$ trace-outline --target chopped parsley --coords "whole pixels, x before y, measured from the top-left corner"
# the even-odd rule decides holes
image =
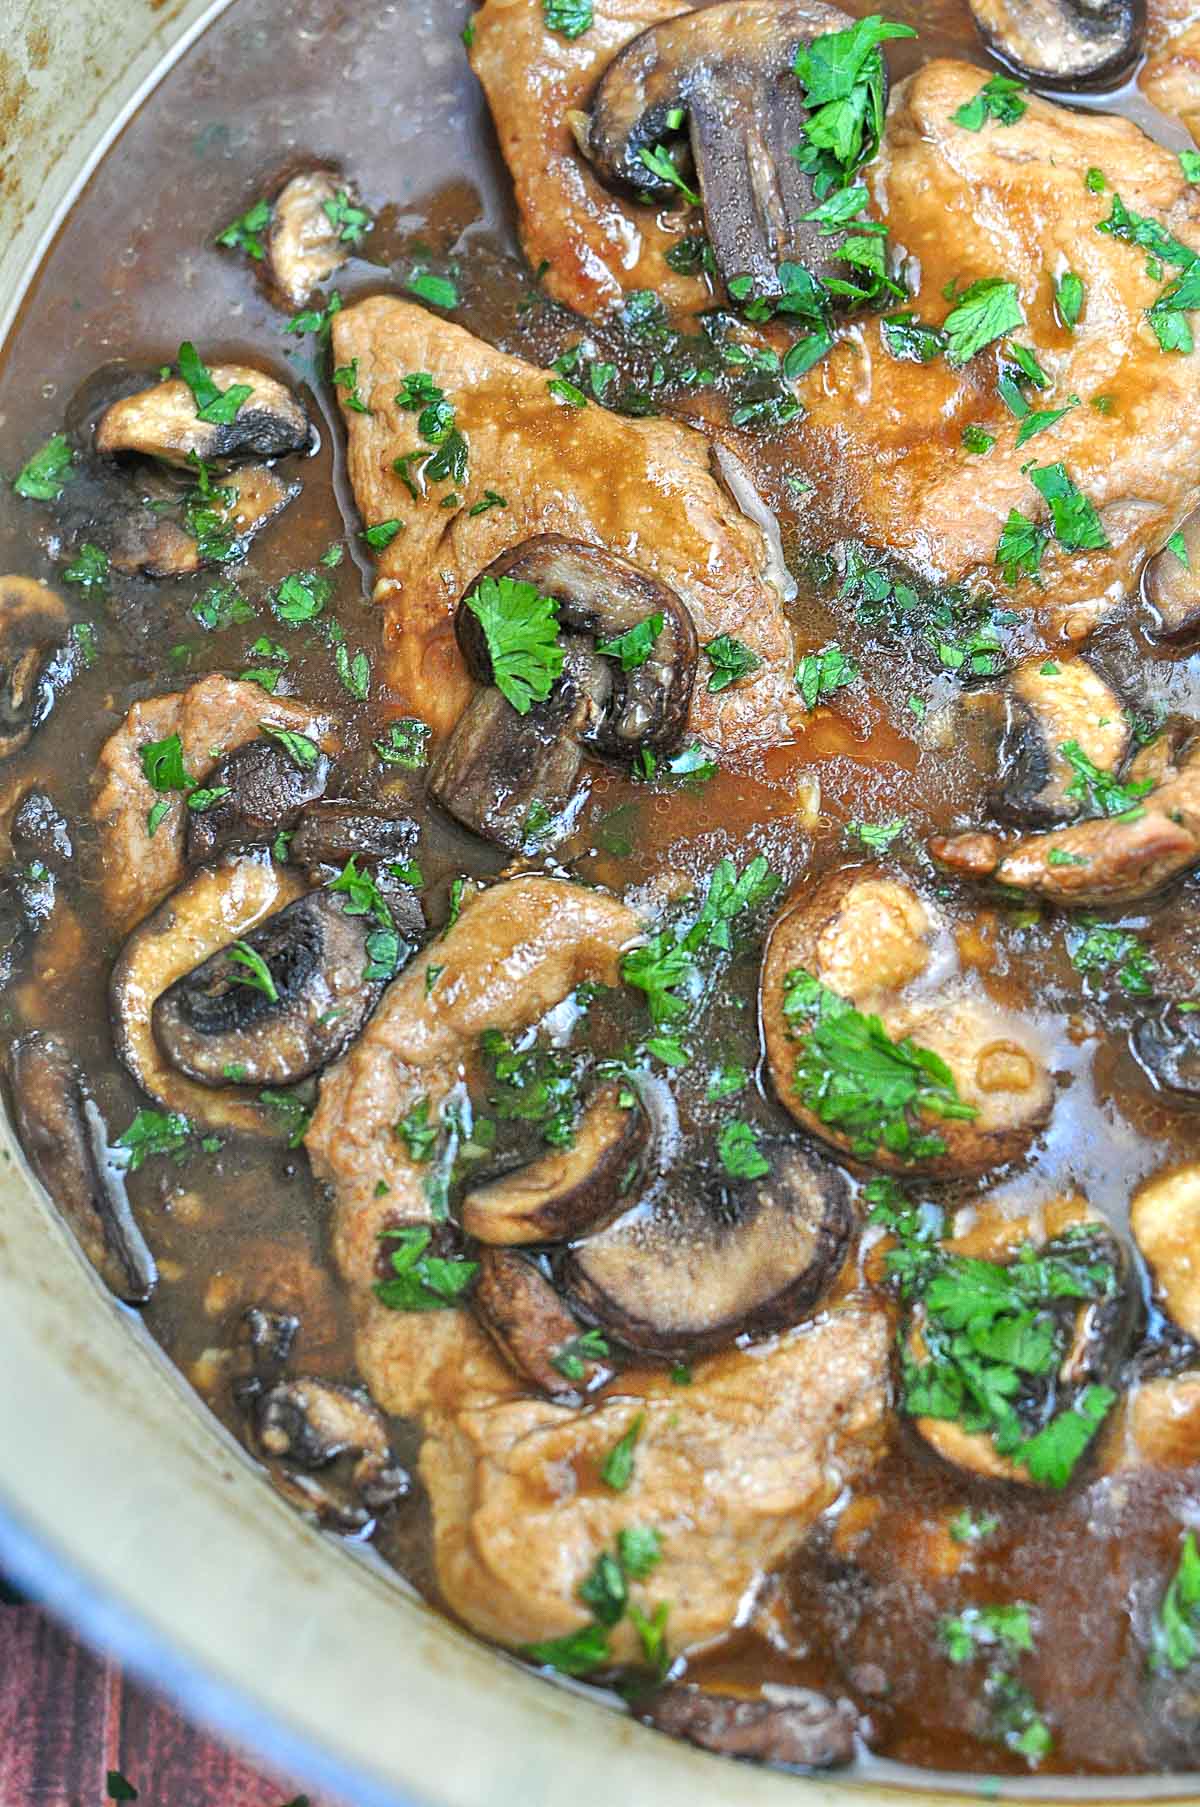
[[[732,1119],[723,1125],[717,1137],[717,1151],[725,1172],[735,1179],[753,1179],[765,1176],[771,1171],[770,1163],[763,1154],[752,1126],[743,1119]]]
[[[639,152],[640,161],[653,176],[677,190],[688,205],[697,206],[701,205],[701,198],[684,180],[668,151],[662,146],[642,147]]]
[[[588,1362],[600,1363],[607,1360],[610,1352],[606,1338],[600,1330],[592,1328],[567,1341],[550,1356],[550,1365],[572,1383],[581,1383],[586,1379]]]
[[[260,731],[277,741],[299,769],[305,771],[314,769],[320,757],[320,748],[310,737],[297,731],[278,728],[266,722],[260,722]]]
[[[256,261],[263,261],[266,253],[263,235],[269,228],[272,217],[272,206],[266,199],[259,198],[247,211],[232,222],[217,237],[215,242],[220,246],[241,252]]]
[[[835,645],[829,645],[816,653],[804,655],[795,671],[795,682],[806,710],[810,712],[820,704],[825,702],[839,690],[857,682],[861,674],[858,666]]]
[[[551,397],[564,406],[571,409],[582,409],[588,405],[588,397],[578,386],[564,377],[547,379],[546,387]]]
[[[452,1308],[460,1304],[474,1282],[479,1270],[479,1263],[456,1257],[440,1257],[428,1253],[433,1233],[427,1228],[414,1227],[382,1232],[380,1240],[394,1245],[389,1251],[392,1275],[374,1286],[375,1296],[389,1309],[408,1312],[422,1312]]]
[[[182,743],[180,734],[176,733],[160,741],[148,743],[140,749],[140,758],[143,774],[153,788],[160,791],[191,790],[195,781],[188,775],[183,764]]]
[[[86,589],[101,588],[106,584],[109,573],[109,557],[103,549],[91,542],[84,542],[80,548],[75,560],[62,571],[63,580]]]
[[[137,1112],[131,1124],[115,1141],[114,1147],[125,1151],[125,1164],[130,1172],[138,1171],[146,1159],[160,1155],[167,1155],[182,1161],[194,1128],[186,1117],[178,1113],[164,1113],[156,1110],[142,1109]]]
[[[889,40],[914,38],[917,34],[911,27],[883,20],[877,13],[839,31],[820,35],[798,49],[794,66],[807,110],[803,142],[790,153],[813,178],[814,193],[819,201],[848,183],[857,170],[875,154],[883,128],[885,71],[880,45]]]
[[[386,739],[373,742],[375,753],[386,764],[395,765],[411,770],[419,770],[428,764],[431,730],[427,724],[415,718],[407,718],[390,723]]]
[[[288,323],[284,332],[298,336],[313,335],[319,340],[328,339],[334,318],[343,308],[342,298],[338,290],[332,290],[325,308],[318,310],[311,309],[298,312]]]
[[[343,391],[343,404],[347,410],[362,414],[369,414],[373,411],[362,398],[359,389],[359,359],[356,355],[348,365],[340,366],[333,371],[332,380],[335,386]]]
[[[977,1516],[965,1505],[949,1523],[949,1532],[953,1541],[960,1544],[970,1544],[980,1542],[992,1535],[999,1527],[1000,1521],[997,1515],[988,1512]]]
[[[335,197],[322,203],[322,208],[339,241],[356,249],[373,223],[371,214],[352,200],[347,190],[343,188],[338,190]]]
[[[391,912],[373,877],[368,873],[359,871],[356,861],[358,856],[351,856],[339,876],[328,887],[331,892],[344,896],[346,900],[342,907],[347,915],[370,915],[385,929],[393,926]]]
[[[760,668],[762,659],[741,641],[729,635],[721,635],[704,645],[704,650],[712,668],[707,687],[710,693],[719,693]]]
[[[908,826],[906,818],[897,818],[886,822],[873,823],[855,820],[847,824],[847,834],[860,842],[868,849],[879,854],[887,853],[895,841],[904,834]]]
[[[387,548],[404,529],[405,523],[395,517],[375,524],[364,530],[362,537],[373,550],[382,550]]]
[[[775,893],[780,882],[763,855],[756,855],[739,875],[731,860],[722,859],[713,870],[702,907],[691,927],[682,936],[675,928],[663,928],[621,958],[622,981],[643,992],[650,1017],[656,1028],[689,1018],[704,985],[697,957],[706,947],[728,952],[732,944],[731,925],[738,916],[753,910]]]
[[[558,602],[540,594],[534,585],[503,576],[499,578],[487,576],[466,599],[466,606],[481,624],[492,663],[493,682],[519,714],[527,715],[535,702],[544,702],[562,671],[565,654],[558,640]]]
[[[969,424],[963,429],[962,442],[965,450],[972,455],[985,456],[990,452],[996,443],[995,436],[976,424]]]
[[[234,974],[234,982],[259,990],[274,1004],[278,1002],[279,994],[268,965],[261,955],[246,941],[238,940],[229,948],[228,957],[230,962],[245,968],[247,972]]]
[[[364,701],[369,696],[371,669],[368,653],[361,649],[351,655],[344,642],[340,641],[335,645],[334,654],[337,674],[344,688],[355,700]]]
[[[972,132],[979,132],[990,117],[1000,126],[1013,126],[1026,114],[1028,102],[1024,97],[1028,91],[1026,83],[998,74],[988,80],[973,99],[958,108],[952,116],[953,122]]]
[[[1015,443],[1017,449],[1023,447],[1028,441],[1057,424],[1071,411],[1081,405],[1078,395],[1071,395],[1062,407],[1029,411],[1021,420]]]
[[[1150,1662],[1151,1668],[1158,1673],[1182,1672],[1189,1668],[1200,1654],[1200,1554],[1194,1532],[1189,1530],[1184,1537],[1178,1564],[1153,1623]]]
[[[796,1064],[793,1088],[808,1111],[849,1140],[853,1153],[869,1158],[883,1148],[907,1161],[931,1158],[946,1151],[944,1139],[924,1128],[921,1118],[973,1120],[979,1112],[961,1100],[952,1072],[941,1057],[907,1037],[895,1042],[877,1016],[864,1014],[801,968],[787,973],[782,1011],[802,1043]]]
[[[1012,508],[1002,531],[996,554],[996,563],[1000,566],[1006,583],[1014,586],[1022,575],[1037,576],[1049,539],[1048,533],[1018,510]]]
[[[1110,217],[1097,225],[1096,230],[1147,251],[1155,259],[1187,269],[1197,260],[1196,252],[1176,238],[1156,220],[1136,214],[1127,208],[1119,196],[1113,193]]]
[[[507,509],[508,505],[507,499],[490,489],[485,489],[484,495],[471,505],[467,512],[469,517],[474,518],[486,513],[495,508]]]
[[[706,1095],[710,1102],[716,1102],[744,1091],[749,1083],[749,1075],[746,1069],[739,1065],[723,1065],[715,1070],[709,1078]]]
[[[1153,994],[1154,959],[1135,933],[1114,927],[1085,922],[1086,934],[1072,947],[1071,958],[1076,970],[1085,975],[1106,973],[1115,968],[1115,977],[1121,988],[1131,996],[1145,997]]]
[[[643,667],[650,658],[657,640],[663,630],[665,619],[663,613],[655,613],[614,638],[596,644],[596,653],[620,660],[623,673]]]
[[[252,385],[236,384],[222,392],[192,343],[185,341],[179,348],[177,363],[180,375],[192,394],[198,420],[207,424],[230,425],[253,393]]]
[[[975,282],[958,297],[942,328],[947,344],[947,355],[952,363],[963,365],[992,342],[1005,336],[1025,323],[1016,283],[1000,278],[984,278]]]
[[[1056,280],[1054,286],[1055,303],[1060,320],[1068,332],[1074,332],[1081,318],[1085,299],[1085,287],[1081,278],[1074,271],[1066,271]]]
[[[441,1132],[438,1122],[430,1122],[431,1101],[428,1094],[424,1094],[394,1127],[394,1133],[402,1140],[411,1159],[420,1164],[431,1160]]]
[[[65,434],[59,433],[52,436],[28,461],[13,482],[14,493],[23,498],[44,501],[56,501],[66,484],[72,477],[73,450]]]
[[[593,23],[593,9],[592,0],[543,0],[543,16],[546,29],[556,33],[569,40],[573,40],[581,36],[591,28]]]
[[[259,1093],[259,1101],[273,1111],[286,1135],[289,1147],[298,1147],[302,1143],[313,1114],[312,1108],[290,1092],[268,1090]]]
[[[1050,507],[1054,537],[1068,550],[1092,550],[1108,548],[1110,541],[1094,505],[1077,487],[1062,463],[1041,467],[1035,467],[1027,471],[1030,481]]]
[[[456,282],[451,278],[435,274],[422,265],[414,267],[405,284],[407,290],[430,305],[446,310],[453,310],[459,306],[459,297]]]
[[[959,1615],[943,1615],[938,1624],[938,1636],[951,1662],[960,1665],[973,1659],[981,1648],[998,1648],[1015,1653],[1031,1653],[1034,1648],[1032,1613],[1027,1605],[1017,1603],[1010,1605],[988,1605],[968,1607]]]
[[[628,1491],[634,1476],[636,1448],[644,1427],[646,1414],[639,1412],[626,1432],[607,1454],[601,1467],[601,1478],[605,1485],[617,1492]]]
[[[884,343],[890,355],[898,360],[928,364],[947,351],[948,339],[943,331],[924,324],[910,311],[885,318],[881,324]]]
[[[1082,800],[1094,816],[1107,816],[1128,819],[1133,811],[1140,810],[1142,800],[1154,787],[1153,780],[1144,780],[1125,785],[1093,762],[1076,740],[1061,744],[1058,750],[1074,770],[1075,776],[1066,793],[1068,797]]]

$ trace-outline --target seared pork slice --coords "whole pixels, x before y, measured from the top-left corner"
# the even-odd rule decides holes
[[[338,743],[330,716],[300,701],[269,696],[257,685],[211,674],[182,691],[135,702],[122,724],[102,747],[97,764],[99,786],[91,813],[99,831],[102,889],[107,909],[117,928],[128,930],[184,878],[187,811],[185,790],[156,790],[146,775],[142,755],[149,746],[179,736],[183,771],[200,785],[225,754],[260,736],[265,728],[298,731],[316,740],[324,752],[335,752]],[[150,834],[150,814],[161,801],[167,809]]]
[[[1146,250],[1097,228],[1113,214],[1114,198],[1200,252],[1200,189],[1185,182],[1177,156],[1119,117],[1066,109],[1033,96],[1017,124],[972,133],[954,122],[954,113],[980,91],[980,70],[964,63],[936,59],[895,93],[881,154],[868,172],[874,195],[919,284],[907,306],[928,326],[941,326],[953,307],[942,291],[992,278],[1015,283],[1025,323],[1012,338],[1034,351],[1049,381],[1044,391],[1026,390],[1030,410],[1070,408],[1060,421],[1018,447],[1019,427],[998,391],[1003,348],[995,343],[959,367],[943,355],[924,365],[891,356],[882,324],[870,320],[841,342],[799,391],[810,413],[794,430],[800,461],[824,490],[837,509],[842,532],[891,549],[933,581],[1000,583],[997,546],[1012,509],[1048,529],[1051,514],[1024,467],[1060,464],[1096,509],[1108,546],[1080,552],[1049,538],[1037,583],[1023,574],[1013,593],[1018,606],[1044,610],[1075,638],[1132,588],[1143,560],[1163,546],[1200,496],[1200,354],[1163,353],[1146,315],[1177,269],[1148,274]],[[1056,316],[1053,279],[1070,270],[1085,285],[1081,316],[1072,332]],[[961,436],[972,425],[996,437],[986,459],[969,452]],[[1107,187],[1095,193],[1085,180],[1093,167],[1105,175]]]
[[[385,639],[391,682],[439,734],[452,729],[471,697],[471,686],[453,631],[454,607],[482,570],[505,551],[536,535],[555,533],[610,549],[669,586],[691,612],[701,644],[726,634],[745,642],[762,663],[751,676],[714,696],[699,682],[691,701],[689,731],[721,749],[732,750],[788,740],[801,715],[792,675],[793,647],[779,592],[765,577],[771,555],[762,531],[741,513],[710,471],[708,443],[692,429],[661,419],[629,420],[592,403],[582,408],[566,405],[553,391],[554,374],[512,358],[413,304],[377,296],[343,311],[334,319],[334,353],[338,366],[357,364],[358,396],[369,412],[346,409],[351,479],[362,518],[371,523],[400,518],[406,525],[381,555],[375,595],[386,611]],[[420,435],[421,413],[394,400],[405,379],[422,372],[445,393],[467,447],[467,473],[453,483],[432,483],[415,502],[394,464],[398,457],[417,488],[431,447]],[[471,512],[489,490],[505,502]],[[439,505],[449,492],[461,498],[452,511]]]
[[[524,249],[532,268],[548,265],[542,282],[548,295],[589,318],[619,306],[628,292],[653,288],[675,312],[693,312],[711,303],[710,290],[703,278],[674,272],[664,258],[683,238],[704,228],[698,208],[661,210],[607,190],[581,153],[572,129],[571,116],[586,112],[598,81],[618,51],[642,31],[692,9],[678,0],[604,0],[587,32],[571,41],[547,28],[542,0],[488,0],[475,15],[470,61],[487,95],[503,154],[514,182]]]
[[[345,1276],[356,1284],[369,1285],[376,1275],[380,1233],[394,1223],[433,1221],[429,1184],[439,1153],[417,1159],[396,1127],[415,1109],[428,1127],[445,1122],[445,1146],[454,1132],[441,1115],[485,1029],[512,1031],[535,1022],[583,982],[617,983],[619,953],[639,935],[640,923],[632,911],[606,894],[556,879],[525,876],[495,886],[466,901],[453,928],[394,981],[364,1034],[322,1079],[319,1105],[304,1141],[318,1176],[331,1182],[337,1194],[334,1249]]]
[[[744,1617],[763,1572],[779,1565],[843,1488],[874,1466],[886,1446],[890,1317],[887,1309],[855,1299],[753,1351],[733,1350],[696,1362],[690,1386],[675,1385],[666,1371],[625,1373],[611,1392],[579,1409],[519,1396],[520,1385],[466,1311],[413,1316],[366,1302],[357,1342],[358,1366],[384,1412],[420,1418],[425,1434],[419,1469],[431,1501],[437,1579],[450,1609],[484,1635],[514,1647],[570,1634],[590,1623],[577,1591],[603,1552],[613,1552],[621,1530],[651,1526],[661,1539],[661,1560],[643,1580],[630,1582],[630,1598],[649,1617],[659,1602],[669,1602],[667,1642],[673,1657],[731,1630]],[[637,1426],[633,1475],[629,1489],[616,1492],[599,1479],[604,1459]],[[642,1653],[628,1618],[611,1635],[614,1661],[637,1661]]]
[[[761,1017],[771,1075],[781,1101],[808,1132],[871,1166],[948,1177],[976,1175],[1020,1155],[1051,1112],[1054,1092],[1036,1028],[989,997],[977,976],[965,972],[948,921],[936,905],[906,880],[875,867],[862,867],[829,874],[815,886],[792,894],[772,929],[764,955],[761,983]],[[856,1027],[843,1016],[847,1004],[862,1015]],[[877,1017],[883,1038],[861,1020]]]

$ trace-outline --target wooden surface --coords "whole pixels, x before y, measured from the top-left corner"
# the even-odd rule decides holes
[[[262,1773],[240,1755],[190,1725],[160,1700],[124,1679],[118,1669],[83,1648],[36,1607],[11,1601],[0,1591],[0,1807],[105,1807],[110,1799],[125,1799],[118,1782],[110,1795],[108,1776],[114,1771],[137,1790],[138,1807],[296,1807],[338,1807],[330,1798]]]

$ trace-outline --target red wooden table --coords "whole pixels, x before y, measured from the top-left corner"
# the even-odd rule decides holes
[[[108,1801],[135,1799],[121,1784],[137,1790],[138,1807],[294,1807],[337,1807],[327,1796],[320,1797],[296,1783],[267,1777],[229,1748],[189,1724],[158,1698],[123,1678],[119,1670],[80,1645],[35,1606],[9,1602],[0,1593],[0,1807],[107,1807]]]

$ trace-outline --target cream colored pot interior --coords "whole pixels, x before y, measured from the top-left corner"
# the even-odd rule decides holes
[[[461,1807],[655,1803],[655,1807],[798,1807],[844,1798],[852,1785],[797,1780],[709,1758],[663,1739],[567,1690],[547,1685],[470,1640],[423,1607],[395,1579],[325,1540],[275,1497],[243,1455],[190,1396],[129,1313],[110,1301],[58,1226],[4,1126],[0,1190],[0,1548],[15,1571],[161,1685],[286,1764],[362,1803],[407,1801]],[[204,0],[3,0],[0,4],[0,331],[8,326],[26,278],[71,193],[163,60],[183,47],[214,9]]]

